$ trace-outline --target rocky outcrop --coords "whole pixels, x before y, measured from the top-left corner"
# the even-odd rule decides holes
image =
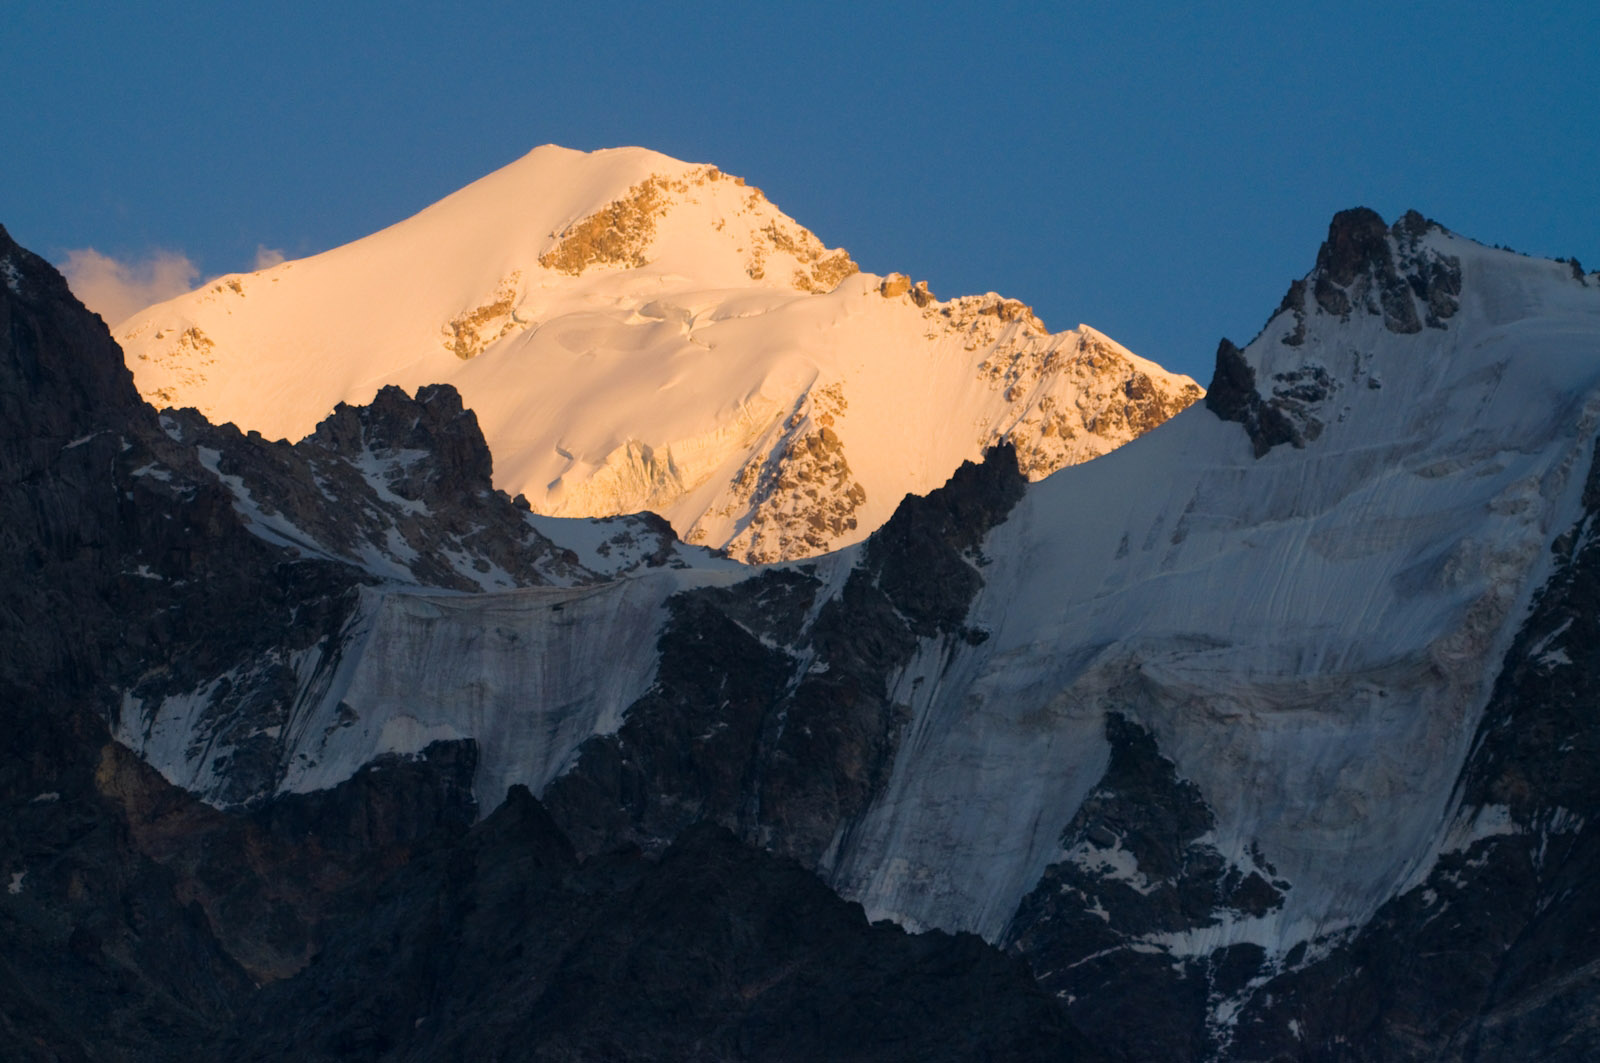
[[[1257,386],[1255,370],[1245,361],[1239,348],[1225,337],[1220,341],[1213,376],[1204,401],[1207,407],[1221,419],[1242,424],[1252,443],[1255,455],[1258,459],[1275,446],[1286,442],[1298,447],[1305,446],[1307,433],[1290,415],[1283,401],[1263,398]]]
[[[494,343],[527,327],[529,323],[518,315],[516,306],[523,297],[521,270],[513,270],[500,284],[492,295],[477,305],[456,315],[440,328],[445,347],[463,361],[472,359]]]
[[[576,275],[595,265],[612,265],[635,268],[646,264],[645,254],[654,235],[657,217],[665,211],[665,194],[669,189],[670,181],[656,174],[628,189],[626,194],[554,236],[556,243],[538,259],[544,268]]]
[[[1382,317],[1386,331],[1403,335],[1416,333],[1426,326],[1441,329],[1458,310],[1462,279],[1460,259],[1429,247],[1425,238],[1431,233],[1445,233],[1442,227],[1411,210],[1388,228],[1378,214],[1366,208],[1356,208],[1335,214],[1310,276],[1292,283],[1272,318],[1293,321],[1280,340],[1294,348],[1306,343],[1308,315],[1314,312],[1335,316],[1346,322],[1358,311]],[[1258,458],[1283,442],[1301,448],[1319,435],[1325,424],[1325,406],[1338,388],[1327,367],[1312,360],[1262,383],[1231,340],[1222,339],[1205,405],[1223,419],[1243,424]],[[1368,387],[1382,387],[1378,378],[1368,378]]]
[[[729,181],[741,188],[748,208],[765,202],[760,190],[746,185],[742,178],[730,178],[713,166],[694,167],[678,178],[656,173],[628,189],[625,194],[552,236],[556,243],[538,258],[540,267],[576,276],[595,266],[644,267],[659,222],[677,203],[673,196],[684,197],[709,183]],[[843,249],[829,250],[811,232],[784,219],[771,222],[751,234],[746,273],[753,280],[764,280],[769,257],[783,256],[793,261],[791,285],[798,291],[823,293],[831,291],[844,279],[860,271],[857,265]]]
[[[530,524],[526,502],[515,501],[491,485],[492,459],[474,417],[451,386],[439,385],[420,388],[413,399],[394,386],[382,388],[368,407],[341,405],[309,436],[294,445],[240,432],[232,425],[211,426],[196,410],[165,411],[160,422],[169,436],[199,454],[204,465],[233,496],[235,507],[258,535],[308,556],[343,561],[376,577],[460,590],[478,590],[595,581],[576,555],[553,544]],[[166,476],[165,468],[151,464],[140,475]]]
[[[1244,990],[1259,974],[1266,954],[1258,944],[1217,947],[1209,956],[1174,956],[1163,943],[1239,915],[1260,916],[1281,905],[1287,883],[1270,881],[1275,869],[1254,852],[1243,867],[1231,862],[1212,843],[1217,820],[1196,785],[1179,777],[1148,731],[1114,712],[1105,721],[1112,756],[1105,775],[1087,797],[1060,839],[1067,858],[1049,867],[1032,893],[1023,900],[1004,937],[1009,949],[1030,959],[1042,986],[1067,1003],[1069,1013],[1096,1042],[1134,1059],[1203,1059],[1227,1047],[1227,1035],[1209,1024],[1218,1007]]]
[[[1335,214],[1310,279],[1312,293],[1321,311],[1345,318],[1357,310],[1382,316],[1387,330],[1402,334],[1419,332],[1424,323],[1439,329],[1458,310],[1461,280],[1459,260],[1422,247],[1419,240],[1430,231],[1443,229],[1412,210],[1388,228],[1379,215],[1367,208],[1355,208]]]
[[[1022,498],[1026,483],[1017,468],[1015,448],[1002,444],[988,451],[982,464],[963,463],[946,486],[922,497],[907,496],[885,526],[869,540],[863,569],[892,606],[907,621],[910,632],[924,638],[940,634],[977,638],[982,636],[963,627],[968,605],[983,582],[977,568],[983,561],[979,548],[984,538]]]
[[[717,515],[724,517],[748,514],[743,527],[727,544],[727,552],[748,562],[764,563],[817,554],[858,527],[856,513],[866,500],[866,491],[853,475],[841,441],[833,426],[849,405],[840,386],[835,384],[814,389],[787,419],[775,444],[763,455],[757,455],[747,463],[733,484],[731,503]],[[700,525],[689,533],[694,539]]]
[[[995,345],[978,368],[988,386],[999,390],[1016,412],[1003,436],[1018,450],[1019,467],[1030,480],[1038,480],[1063,467],[1091,459],[1160,425],[1201,398],[1202,390],[1191,382],[1160,379],[1109,340],[1085,327],[1070,344],[1057,344],[1025,304],[991,295],[980,300],[957,300],[941,308],[937,317],[955,322],[970,313],[975,336]],[[1000,326],[1013,321],[1023,324],[1009,343],[1000,341]]]
[[[686,591],[668,602],[672,615],[658,643],[657,677],[649,693],[629,707],[618,733],[593,738],[583,745],[575,769],[555,781],[545,795],[553,814],[583,852],[600,852],[627,842],[656,851],[695,821],[716,820],[753,843],[818,868],[839,836],[882,788],[907,713],[890,695],[889,680],[908,663],[921,640],[981,641],[985,634],[964,625],[969,604],[982,586],[980,542],[1020,498],[1025,485],[1011,447],[994,448],[981,465],[966,462],[947,485],[924,498],[910,497],[872,538],[838,595],[817,603],[823,582],[807,568],[770,570],[734,586]]]

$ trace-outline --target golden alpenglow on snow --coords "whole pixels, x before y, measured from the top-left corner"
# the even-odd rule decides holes
[[[1103,454],[1167,419],[1203,394],[1193,380],[1164,371],[1088,327],[1051,334],[1026,305],[991,294],[942,301],[904,275],[865,275],[844,250],[830,249],[741,179],[636,147],[584,153],[546,145],[394,226],[323,254],[209,282],[206,287],[138,312],[116,328],[141,393],[159,406],[188,406],[271,437],[300,438],[339,402],[367,403],[382,385],[453,384],[476,414],[493,452],[495,485],[526,497],[536,513],[597,517],[650,509],[664,515],[683,538],[753,562],[807,557],[858,541],[887,519],[906,492],[926,493],[993,442],[1010,438],[1030,479]]]

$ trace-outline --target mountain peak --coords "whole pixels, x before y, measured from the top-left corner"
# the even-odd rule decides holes
[[[1310,288],[1320,309],[1345,318],[1357,307],[1381,316],[1389,332],[1415,333],[1425,325],[1439,329],[1458,310],[1461,279],[1459,258],[1427,248],[1423,238],[1432,231],[1448,236],[1448,231],[1412,210],[1389,228],[1375,211],[1361,207],[1337,213],[1330,224],[1328,238],[1319,250]]]
[[[1347,287],[1361,272],[1378,267],[1389,260],[1387,225],[1378,213],[1366,207],[1355,207],[1336,213],[1330,222],[1328,236],[1317,254],[1317,269],[1334,284]]]
[[[1244,424],[1257,458],[1283,442],[1303,448],[1331,423],[1345,422],[1360,405],[1394,403],[1379,392],[1403,379],[1421,388],[1440,373],[1457,372],[1480,356],[1475,348],[1465,349],[1447,333],[1473,327],[1503,328],[1525,318],[1593,313],[1593,302],[1582,269],[1566,262],[1534,259],[1465,239],[1413,209],[1389,225],[1374,210],[1358,207],[1336,213],[1310,273],[1293,283],[1262,332],[1244,350],[1223,339],[1206,405],[1222,419]],[[1396,408],[1386,415],[1398,425],[1411,422]]]
[[[211,418],[291,439],[306,435],[337,404],[365,405],[383,385],[452,384],[476,415],[493,454],[495,484],[548,516],[604,516],[652,510],[665,516],[685,540],[758,562],[809,556],[856,542],[884,521],[907,492],[926,492],[998,440],[1011,440],[1032,479],[1106,452],[1197,400],[1201,389],[1088,329],[1051,334],[1024,303],[992,293],[941,300],[908,278],[864,276],[846,251],[829,247],[741,178],[637,147],[584,153],[546,145],[377,234],[307,259],[228,278],[130,317],[118,331],[142,394],[158,405],[192,405]]]

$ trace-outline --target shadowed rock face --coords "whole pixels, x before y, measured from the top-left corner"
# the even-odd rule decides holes
[[[347,568],[278,551],[247,532],[230,494],[188,448],[171,439],[133,389],[132,381],[103,325],[82,309],[50,266],[4,239],[0,251],[12,278],[0,294],[0,398],[6,413],[0,451],[0,600],[11,650],[0,664],[0,681],[34,692],[32,701],[78,703],[103,719],[117,719],[122,691],[186,690],[243,659],[263,661],[258,694],[289,689],[276,660],[317,643],[342,625],[361,575]]]
[[[390,878],[367,915],[342,927],[316,964],[298,979],[274,985],[257,997],[229,1050],[244,1059],[459,1058],[619,1059],[1101,1059],[1070,1031],[1022,968],[971,936],[907,935],[892,926],[869,927],[861,913],[795,865],[744,846],[722,829],[703,824],[686,830],[655,862],[625,851],[580,862],[539,801],[515,787],[504,805],[455,847],[418,860]]]
[[[1151,937],[1216,926],[1222,916],[1258,916],[1282,905],[1283,882],[1269,882],[1274,870],[1256,855],[1243,866],[1230,863],[1208,840],[1216,819],[1197,786],[1180,777],[1146,730],[1114,712],[1105,723],[1112,756],[1105,774],[1062,834],[1061,847],[1070,857],[1051,866],[1019,908],[1004,937],[1009,949],[1030,959],[1044,987],[1069,1002],[1068,1013],[1099,1044],[1134,1059],[1200,1059],[1210,1054],[1216,1043],[1207,1021],[1212,1006],[1242,989],[1257,972],[1265,955],[1259,945],[1243,944],[1213,950],[1212,955],[1179,960],[1148,943]]]
[[[167,410],[160,416],[164,432],[188,448],[209,456],[214,476],[230,487],[234,503],[251,512],[251,520],[305,557],[344,561],[377,576],[429,586],[471,591],[594,581],[570,552],[557,547],[528,524],[526,507],[491,486],[492,460],[473,413],[463,408],[456,389],[443,385],[420,388],[414,399],[392,385],[379,391],[370,407],[339,406],[308,437],[292,445],[240,432],[234,425],[211,425],[195,410]]]
[[[392,384],[379,390],[370,405],[356,408],[341,403],[328,418],[319,424],[312,437],[323,449],[351,460],[358,460],[368,452],[368,438],[375,438],[388,449],[426,451],[433,459],[410,467],[392,482],[393,490],[404,498],[421,501],[451,498],[453,485],[465,485],[471,494],[489,493],[493,460],[472,412],[463,408],[459,394],[447,384],[420,387],[414,399]]]
[[[290,564],[242,530],[226,495],[189,453],[161,433],[153,411],[140,401],[103,324],[82,309],[55,271],[0,232],[0,565],[0,727],[8,737],[0,763],[0,856],[11,887],[0,901],[0,1054],[9,1059],[183,1059],[224,1026],[250,983],[243,966],[222,947],[180,872],[141,850],[115,780],[120,751],[109,743],[106,725],[122,688],[176,680],[234,654],[303,644],[340,611],[351,580],[321,565]],[[170,803],[193,808],[194,800],[159,782]],[[159,463],[166,478],[137,474]]]
[[[1252,442],[1255,456],[1259,458],[1275,446],[1284,442],[1303,447],[1306,438],[1278,404],[1264,399],[1257,389],[1255,372],[1232,342],[1224,338],[1219,345],[1214,373],[1205,401],[1206,406],[1224,420],[1237,422],[1243,425]]]
[[[807,619],[823,584],[806,569],[770,570],[734,586],[687,591],[668,601],[671,619],[658,641],[658,675],[650,692],[630,707],[619,732],[586,741],[574,770],[556,780],[545,795],[553,814],[584,852],[597,852],[624,842],[657,850],[692,822],[711,818],[748,840],[817,868],[837,834],[862,814],[885,784],[906,715],[890,696],[889,681],[911,658],[921,637],[980,642],[985,635],[964,626],[970,604],[982,585],[975,554],[984,537],[1022,497],[1025,486],[1011,446],[993,447],[982,464],[964,463],[947,485],[922,498],[910,496],[875,535],[842,590]]]
[[[1330,289],[1348,287],[1360,275],[1385,271],[1391,267],[1391,258],[1387,242],[1388,231],[1386,223],[1376,212],[1363,206],[1339,212],[1331,221],[1327,238],[1319,250],[1316,263],[1320,281],[1325,281]]]

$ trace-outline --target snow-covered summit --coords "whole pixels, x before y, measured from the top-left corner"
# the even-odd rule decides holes
[[[536,512],[560,517],[660,511],[686,539],[757,561],[808,556],[858,540],[885,520],[905,493],[928,491],[995,440],[1010,438],[1034,478],[1106,452],[1171,416],[1202,394],[1192,380],[1165,372],[1088,327],[1051,335],[1026,306],[992,293],[941,301],[903,275],[862,275],[845,251],[829,248],[739,178],[636,147],[586,153],[546,145],[394,226],[340,248],[251,274],[231,275],[134,315],[116,329],[141,392],[157,405],[194,406],[210,418],[290,439],[305,435],[338,402],[365,404],[382,385],[454,384],[477,417],[493,450],[496,486],[525,495]]]

